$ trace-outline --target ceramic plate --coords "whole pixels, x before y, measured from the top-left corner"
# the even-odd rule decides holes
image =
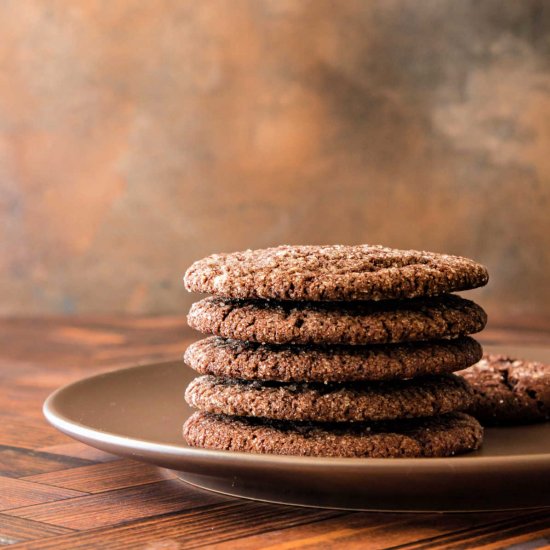
[[[191,412],[183,400],[184,388],[195,375],[182,361],[138,366],[91,377],[69,385],[53,393],[44,404],[44,413],[51,424],[71,437],[103,450],[178,471],[181,479],[196,486],[236,496],[280,503],[357,510],[444,511],[467,511],[523,508],[550,505],[550,423],[519,427],[487,429],[483,448],[478,452],[450,458],[347,459],[277,456],[206,450],[188,447],[181,437],[181,426]],[[521,357],[550,362],[550,350],[531,348],[500,348],[496,350],[486,347],[487,351],[507,352]]]

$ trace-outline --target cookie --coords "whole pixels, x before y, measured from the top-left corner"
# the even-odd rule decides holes
[[[186,288],[191,291],[208,293],[228,298],[293,300],[304,301],[375,300],[412,298],[423,296],[432,296],[479,287],[487,284],[488,274],[485,267],[467,258],[421,251],[392,249],[380,246],[364,245],[349,246],[333,245],[329,246],[288,246],[224,254],[216,254],[195,262],[187,271],[184,278]]]
[[[482,359],[481,345],[469,336],[450,340],[369,346],[274,345],[245,342],[217,337],[209,337],[190,345],[185,354],[185,362],[199,373],[221,377],[248,380],[269,380],[283,382],[343,382],[350,381],[404,379],[420,376],[449,373],[466,368]]]
[[[305,383],[287,384],[276,382],[256,382],[218,378],[206,375],[193,379],[185,393],[185,399],[192,406],[204,412],[237,416],[258,417],[279,420],[327,422],[348,422],[375,421],[434,416],[466,408],[471,404],[472,391],[463,378],[450,374],[445,375],[387,382],[356,382],[352,384],[323,384]]]
[[[488,318],[481,307],[470,301],[455,295],[445,295],[437,298],[420,298],[404,301],[360,302],[306,302],[302,303],[263,301],[246,301],[209,297],[193,304],[187,319],[190,326],[202,332],[239,340],[277,344],[365,344],[394,343],[458,337],[482,331]]]
[[[516,359],[500,355],[487,355],[477,364],[459,373],[470,383],[474,392],[474,400],[468,411],[483,423],[489,425],[525,423],[550,420],[550,365],[535,362]]]
[[[473,417],[460,413],[452,413],[438,417],[387,423],[367,424],[363,423],[343,425],[262,421],[258,419],[242,419],[200,412],[192,415],[183,426],[183,435],[189,445],[210,449],[268,454],[350,458],[444,457],[479,449],[483,438],[483,429]]]

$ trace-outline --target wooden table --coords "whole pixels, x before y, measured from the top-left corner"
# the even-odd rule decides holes
[[[220,496],[193,488],[180,482],[169,472],[107,454],[73,441],[46,424],[41,413],[41,405],[46,396],[57,387],[91,374],[140,363],[179,358],[185,347],[195,336],[187,330],[182,317],[140,318],[77,318],[10,320],[0,321],[0,375],[2,380],[0,438],[0,545],[15,544],[17,548],[55,549],[98,548],[104,549],[133,548],[174,550],[200,547],[289,549],[304,548],[550,548],[550,510],[473,514],[423,514],[355,513],[331,510],[318,510],[257,503]],[[531,321],[531,327],[492,328],[484,331],[482,341],[550,347],[550,323]]]

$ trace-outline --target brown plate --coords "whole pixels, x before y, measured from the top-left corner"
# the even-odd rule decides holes
[[[236,496],[289,504],[359,510],[445,511],[476,511],[550,506],[550,423],[519,427],[487,429],[482,451],[450,458],[347,459],[277,456],[206,450],[187,446],[181,436],[182,423],[192,413],[183,400],[184,388],[196,374],[179,361],[140,366],[94,376],[69,385],[53,393],[44,404],[44,414],[51,424],[72,437],[100,449],[178,471],[182,480],[200,487]],[[526,358],[550,361],[549,351],[532,348],[501,349],[492,351],[508,352]]]

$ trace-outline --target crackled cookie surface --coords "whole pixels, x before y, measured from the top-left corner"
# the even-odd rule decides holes
[[[184,397],[190,405],[202,411],[218,414],[297,421],[340,422],[374,421],[433,416],[467,408],[471,404],[472,390],[463,378],[450,374],[446,375],[382,382],[356,382],[352,384],[341,384],[258,382],[222,379],[207,375],[196,378],[189,384]]]
[[[457,256],[422,251],[394,249],[376,245],[331,245],[327,246],[287,246],[223,254],[215,254],[195,262],[187,271],[184,278],[186,288],[191,291],[207,293],[229,298],[292,300],[307,301],[370,300],[397,299],[431,296],[479,287],[487,284],[488,276],[486,268],[472,260]]]
[[[482,443],[483,429],[477,420],[470,416],[460,413],[452,413],[438,417],[386,423],[324,424],[281,422],[236,418],[199,412],[192,415],[185,423],[183,429],[184,438],[189,445],[210,449],[258,453],[327,457],[367,458],[445,457],[478,449]]]
[[[459,337],[475,333],[483,329],[487,320],[484,310],[473,302],[454,295],[445,295],[434,298],[421,298],[402,301],[360,302],[305,302],[301,303],[266,301],[248,301],[209,297],[193,304],[187,318],[189,326],[202,332],[233,339],[263,343],[282,344],[374,344],[407,342]]]
[[[500,355],[487,355],[480,362],[465,370],[458,373],[469,382],[474,392],[474,400],[468,412],[486,424],[506,424],[536,422],[550,419],[550,365],[537,362],[522,360]]]
[[[277,345],[261,344],[217,337],[209,337],[189,345],[185,353],[185,362],[199,373],[222,377],[249,380],[270,380],[284,382],[343,382],[348,381],[404,379],[420,376],[448,373],[467,368],[481,359],[482,351],[481,345],[469,336],[448,340],[372,346],[304,345]]]

